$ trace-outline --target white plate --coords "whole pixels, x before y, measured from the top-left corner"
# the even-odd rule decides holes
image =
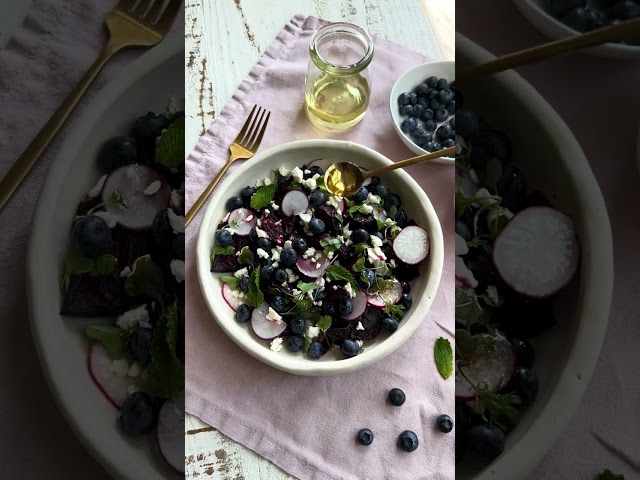
[[[418,146],[401,130],[400,126],[404,118],[400,114],[398,108],[398,99],[399,95],[405,92],[410,92],[429,77],[434,76],[441,78],[446,78],[449,83],[455,80],[455,62],[451,61],[439,61],[419,65],[406,72],[397,80],[392,88],[390,96],[390,112],[394,128],[400,138],[407,147],[417,155],[421,155],[431,153]],[[441,157],[431,161],[438,163],[455,164],[455,158],[445,157]],[[446,122],[438,123],[439,126]]]
[[[561,22],[546,12],[542,6],[544,0],[513,0],[516,6],[525,17],[540,31],[552,39],[556,40],[578,35],[579,33],[565,25]],[[640,58],[640,46],[611,43],[606,44],[593,47],[583,50],[583,52],[595,56],[615,58]],[[592,3],[592,0],[587,3]]]
[[[381,175],[381,179],[390,189],[399,193],[408,215],[427,231],[431,243],[429,257],[420,265],[420,276],[412,282],[413,305],[400,323],[400,327],[392,336],[383,331],[374,341],[365,341],[365,351],[355,357],[347,359],[336,351],[329,352],[318,360],[312,360],[299,353],[292,353],[284,349],[277,354],[269,349],[269,341],[260,339],[252,332],[250,323],[240,324],[235,319],[234,313],[226,304],[221,294],[220,274],[210,272],[211,264],[210,255],[217,226],[226,213],[225,204],[229,197],[237,195],[244,186],[253,185],[256,179],[270,176],[271,170],[283,166],[291,169],[319,158],[337,162],[350,161],[369,169],[391,164],[391,160],[366,147],[349,142],[333,140],[304,140],[284,144],[259,153],[236,169],[216,189],[210,200],[199,230],[197,244],[197,260],[198,276],[204,297],[211,313],[226,334],[243,349],[262,362],[287,372],[303,375],[331,375],[353,371],[374,363],[391,353],[410,337],[427,315],[437,291],[443,269],[443,237],[438,217],[427,195],[409,174],[402,170],[397,170]]]
[[[505,452],[486,468],[469,462],[456,464],[456,478],[462,480],[518,480],[524,478],[541,460],[567,425],[579,404],[596,365],[607,327],[613,287],[613,251],[610,225],[605,204],[592,171],[577,141],[565,123],[540,94],[515,72],[510,71],[475,81],[463,91],[466,106],[480,112],[492,126],[505,131],[512,141],[514,162],[522,169],[531,188],[542,191],[556,207],[570,215],[574,222],[583,253],[577,279],[553,300],[558,324],[535,339],[536,361],[534,368],[540,379],[540,389],[537,400],[525,410],[519,424],[508,434]],[[458,33],[456,39],[456,60],[460,69],[496,58]]]
[[[103,88],[69,130],[55,161],[50,168],[36,206],[27,257],[27,285],[32,333],[46,378],[60,408],[73,430],[89,451],[109,473],[118,478],[151,480],[183,477],[171,469],[158,455],[154,435],[133,439],[121,432],[117,422],[119,413],[106,399],[90,379],[87,367],[87,341],[82,331],[88,320],[60,316],[61,298],[59,285],[63,270],[63,259],[68,249],[71,221],[79,202],[100,176],[94,159],[101,143],[111,137],[128,131],[133,120],[151,110],[164,111],[170,95],[182,96],[184,87],[184,48],[182,39],[166,40],[118,73],[118,77]]]

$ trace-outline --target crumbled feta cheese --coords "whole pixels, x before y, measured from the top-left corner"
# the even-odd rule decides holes
[[[133,377],[134,378],[139,377],[142,372],[142,369],[140,365],[136,362],[134,362],[129,368],[127,374],[129,377]]]
[[[373,248],[369,247],[368,249],[367,247],[367,253],[368,259],[372,262],[379,260],[383,259],[379,257],[376,251],[376,249],[380,251],[380,253],[382,253],[379,247],[375,247]]]
[[[342,230],[344,239],[348,239],[351,237],[352,231],[348,228],[348,224],[345,226],[344,226]]]
[[[373,208],[371,205],[365,204],[360,207],[360,212],[364,214],[369,214],[373,212]]]
[[[270,350],[276,352],[276,353],[282,350],[282,346],[283,340],[281,337],[275,337],[277,338],[273,339],[270,345]]]
[[[333,290],[337,290],[338,288],[338,286],[337,285],[333,285],[332,288]]]
[[[150,326],[150,318],[149,313],[145,304],[143,304],[120,315],[116,319],[116,325],[125,330],[131,330],[139,326]]]
[[[356,340],[356,342],[359,346],[361,349],[363,346],[364,342],[361,340]]]
[[[312,218],[311,214],[305,213],[301,213],[298,215],[304,224],[308,224]]]
[[[106,222],[109,227],[110,228],[114,228],[117,224],[117,217],[108,212],[104,211],[97,211],[92,214],[101,218]]]
[[[327,257],[330,259],[332,259],[334,256],[335,252],[334,251],[330,251],[327,253]]]
[[[158,192],[161,188],[162,184],[160,180],[156,180],[148,185],[143,191],[144,196],[151,196]]]
[[[259,238],[269,238],[268,234],[263,230],[258,227],[256,227],[255,230],[258,237]]]
[[[282,167],[279,167],[278,171],[282,177],[287,177],[291,175],[291,171],[285,167],[284,166],[280,166]]]
[[[381,202],[381,200],[379,196],[369,193],[367,198],[364,203],[372,205],[379,205]]]
[[[262,248],[258,248],[256,251],[256,252],[260,258],[268,259],[269,258],[269,254],[263,249]]]
[[[280,207],[274,202],[272,200],[271,205],[271,207],[275,210],[273,211],[278,211]]]
[[[279,262],[275,261],[272,264],[273,268],[277,268],[279,266]]]
[[[185,276],[185,264],[183,260],[176,259],[172,259],[170,263],[170,269],[173,275],[178,283],[183,283]]]
[[[172,190],[170,196],[170,205],[174,207],[180,206],[183,204],[184,188],[180,189],[182,190]]]
[[[124,278],[129,276],[128,275],[131,273],[131,269],[129,266],[125,266],[121,271],[119,275],[120,278]]]
[[[246,217],[245,222],[251,222],[249,221],[253,220],[254,216],[252,215],[250,215]]]
[[[324,287],[325,283],[325,279],[322,276],[317,279],[316,279],[315,283],[318,288],[320,288]]]
[[[173,230],[177,233],[185,233],[185,218],[174,213],[173,209],[169,208],[167,211],[169,222]]]
[[[330,195],[328,198],[326,203],[331,206],[337,209],[341,202],[342,197],[334,195]]]
[[[312,178],[308,178],[310,179],[303,180],[301,183],[311,190],[313,191],[314,190],[317,188],[317,184],[316,179]]]
[[[359,320],[356,326],[356,330],[360,331],[365,330],[364,326],[363,325]]]
[[[316,253],[316,249],[312,247],[310,247],[304,252],[303,257],[305,259],[306,259],[315,255]]]
[[[379,246],[377,246],[373,248],[374,254],[381,260],[386,260],[386,255],[384,254]]]
[[[265,186],[271,185],[272,183],[271,179],[267,177],[265,178],[264,178],[263,182]]]
[[[258,179],[255,183],[255,187],[259,187],[264,185],[264,184],[263,180]]]
[[[248,272],[248,268],[246,267],[244,268],[243,268],[234,272],[234,276],[237,278],[241,278],[249,275]]]
[[[274,261],[280,261],[280,250],[279,252],[277,248],[272,248],[271,253],[271,260]]]
[[[380,238],[374,235],[370,235],[370,239],[371,243],[374,247],[378,247],[382,246],[383,242]]]
[[[129,369],[129,362],[125,359],[117,359],[112,361],[111,366],[111,370],[119,377],[126,377],[128,373]]]
[[[292,248],[292,242],[289,240],[288,240],[284,242],[284,248]]]
[[[310,174],[311,172],[311,170],[307,169],[305,169],[304,172],[304,174]]]
[[[303,292],[301,290],[297,289],[294,288],[292,291],[292,295],[295,297],[297,297],[301,296]]]
[[[265,208],[264,212],[265,212],[266,215],[269,215],[271,213],[270,210]]]
[[[305,336],[310,339],[316,338],[319,334],[320,333],[320,329],[318,327],[314,326],[308,326],[305,333]]]
[[[298,167],[296,166],[291,172],[291,174],[295,181],[302,183],[304,175],[303,171]]]
[[[101,193],[107,178],[106,174],[101,177],[93,188],[88,192],[88,196],[91,198],[95,198],[99,196]]]
[[[353,289],[350,283],[346,283],[345,287],[344,285],[344,290],[348,293],[350,298],[354,298],[356,296],[356,292]]]
[[[282,318],[273,308],[269,307],[268,314],[266,315],[266,319],[270,321],[274,322],[277,324],[282,324]]]

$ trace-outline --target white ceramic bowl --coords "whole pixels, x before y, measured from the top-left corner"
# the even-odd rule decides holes
[[[103,88],[69,130],[54,162],[50,168],[39,197],[33,220],[27,258],[27,282],[32,333],[46,378],[60,408],[73,430],[89,451],[113,477],[133,480],[182,478],[160,458],[153,435],[132,439],[122,432],[118,423],[119,412],[111,405],[91,380],[87,367],[87,339],[82,330],[86,324],[95,320],[60,316],[61,298],[59,285],[63,270],[63,260],[68,250],[71,221],[79,202],[100,176],[94,160],[101,143],[111,137],[128,131],[133,120],[150,110],[164,111],[170,95],[183,97],[184,81],[184,48],[182,39],[164,42],[125,68],[118,77]]]
[[[211,314],[226,333],[240,347],[259,360],[278,369],[299,375],[330,375],[349,372],[362,368],[384,358],[405,342],[415,331],[428,314],[440,281],[443,264],[443,239],[440,224],[431,202],[420,186],[404,171],[398,170],[381,175],[382,181],[393,190],[400,193],[408,215],[427,231],[430,242],[430,254],[420,267],[420,276],[412,282],[413,305],[400,323],[400,327],[393,335],[383,332],[374,340],[365,342],[365,351],[356,357],[345,359],[340,353],[329,352],[318,360],[312,360],[299,353],[292,353],[284,349],[277,353],[270,350],[270,341],[260,339],[253,333],[250,324],[240,324],[235,320],[234,313],[226,304],[221,294],[220,274],[210,272],[211,265],[210,254],[217,226],[226,213],[225,204],[229,197],[237,195],[244,186],[253,184],[256,179],[269,176],[272,169],[284,166],[291,169],[319,158],[328,159],[335,162],[350,161],[369,169],[393,163],[382,155],[366,147],[349,142],[333,140],[304,140],[281,145],[259,153],[234,171],[215,191],[209,202],[200,227],[197,243],[197,265],[199,282]]]
[[[606,331],[613,287],[613,260],[611,231],[604,200],[588,163],[578,143],[565,123],[539,93],[516,73],[506,72],[473,82],[462,90],[466,106],[480,112],[492,126],[504,130],[512,141],[514,162],[523,169],[531,188],[542,191],[556,207],[570,215],[574,222],[583,252],[578,277],[568,289],[559,294],[554,303],[558,324],[534,340],[536,359],[535,369],[540,379],[540,389],[537,400],[524,413],[518,425],[508,436],[504,453],[486,468],[469,461],[456,466],[456,478],[463,480],[518,480],[525,477],[541,460],[567,425],[580,402],[595,367]],[[458,33],[456,37],[456,61],[460,68],[491,60],[493,56]]]
[[[554,40],[566,38],[578,35],[579,33],[564,24],[559,20],[550,15],[543,7],[543,0],[513,0],[516,6],[525,17],[541,32]],[[619,43],[608,43],[583,50],[585,53],[596,56],[615,58],[640,58],[640,46],[630,45]],[[597,0],[588,0],[588,4],[597,4]]]
[[[399,95],[405,92],[410,92],[426,80],[429,76],[436,76],[439,78],[446,78],[449,83],[455,79],[455,62],[451,61],[439,61],[419,65],[408,71],[398,78],[391,90],[389,105],[393,126],[402,141],[410,150],[418,155],[430,153],[417,145],[401,130],[400,126],[404,118],[399,112],[398,107],[398,99]],[[442,157],[431,161],[451,164],[455,163],[455,159],[450,157]]]

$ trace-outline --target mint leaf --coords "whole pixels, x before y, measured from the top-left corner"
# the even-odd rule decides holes
[[[163,275],[161,269],[155,264],[151,258],[147,256],[143,256],[138,258],[134,263],[131,272],[125,281],[125,290],[128,295],[132,296],[145,295],[157,301],[162,307],[164,304],[162,297],[162,291],[164,287]]]
[[[260,210],[265,207],[269,205],[273,199],[276,191],[276,184],[271,184],[259,188],[256,192],[252,195],[250,203],[251,208],[256,210]]]
[[[313,290],[317,288],[316,284],[313,282],[309,282],[307,283],[303,282],[299,282],[297,285],[297,289],[301,290],[302,292],[306,293]]]
[[[332,320],[331,316],[327,315],[321,317],[319,321],[317,322],[317,326],[322,332],[326,332],[331,326],[332,324]]]
[[[352,267],[353,272],[360,272],[364,270],[365,268],[365,259],[364,257],[360,257],[355,263]]]
[[[234,253],[235,253],[235,247],[232,245],[226,247],[222,247],[222,246],[218,244],[214,244],[212,248],[212,254],[215,255],[230,255]]]
[[[173,303],[163,314],[155,325],[151,345],[151,362],[147,370],[149,384],[156,395],[166,398],[171,398],[184,389],[184,366],[176,355],[175,348],[177,333],[178,316],[176,303]]]
[[[369,246],[365,243],[355,244],[354,249],[355,253],[359,255],[363,254]]]
[[[93,267],[90,272],[89,271],[90,276],[104,276],[113,274],[116,271],[117,261],[116,257],[110,254],[104,254],[95,258]]]
[[[155,161],[163,165],[168,168],[177,168],[185,161],[185,117],[183,116],[173,121],[157,140],[155,152]]]
[[[455,192],[455,207],[456,219],[460,219],[464,214],[467,208],[477,201],[477,198],[467,197],[462,194],[458,192]]]
[[[385,312],[398,320],[402,319],[404,315],[405,308],[403,305],[397,304],[386,303],[384,309]]]
[[[474,291],[457,287],[455,289],[455,319],[456,321],[465,325],[470,325],[474,323],[479,319],[483,312],[483,310],[480,306],[476,295]]]
[[[341,241],[337,238],[331,238],[329,239],[320,241],[320,246],[324,248],[328,252],[332,251],[336,251],[340,248],[341,244]]]
[[[305,334],[304,339],[303,351],[306,352],[308,351],[312,341],[313,340],[309,339]]]
[[[304,299],[300,300],[296,303],[296,305],[294,310],[297,314],[298,313],[304,312],[308,310],[312,304],[312,300],[307,298]]]
[[[248,246],[246,246],[242,248],[238,257],[238,262],[241,264],[253,265],[255,258],[253,253]]]
[[[624,475],[620,474],[614,474],[611,470],[607,469],[605,469],[597,475],[596,480],[624,480]]]
[[[232,290],[236,290],[238,289],[239,279],[234,276],[230,275],[221,275],[220,278],[221,281],[229,285]]]
[[[66,259],[65,264],[65,270],[67,274],[74,275],[78,275],[88,273],[93,269],[94,265],[94,261],[90,258],[83,255],[76,250],[72,250]]]
[[[493,392],[487,389],[476,388],[476,407],[484,420],[496,425],[504,431],[508,430],[514,426],[517,421],[519,416],[519,412],[514,406],[522,403],[520,398],[514,394],[501,394]]]
[[[288,190],[301,190],[303,185],[297,182],[293,182],[289,185]]]
[[[441,376],[445,379],[449,378],[453,372],[453,352],[449,340],[439,336],[435,343],[434,352],[434,357],[437,369]]]
[[[264,302],[264,295],[260,288],[260,267],[256,267],[253,271],[250,278],[249,285],[249,289],[247,295],[247,300],[250,305],[254,307],[257,307]]]
[[[339,265],[332,264],[328,266],[325,271],[326,277],[333,281],[346,281],[351,284],[354,289],[358,288],[357,284],[354,278],[350,272],[345,268]]]
[[[95,325],[87,325],[85,331],[88,337],[100,343],[104,348],[108,356],[112,359],[118,359],[123,357],[128,340],[128,335],[126,331],[117,326]]]

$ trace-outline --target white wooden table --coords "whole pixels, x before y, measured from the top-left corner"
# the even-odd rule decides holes
[[[298,0],[294,3],[290,0],[186,0],[185,32],[186,66],[186,151],[191,150],[269,44],[294,14],[301,13],[337,21],[341,20],[360,25],[369,32],[397,42],[434,59],[449,60],[454,59],[454,0]],[[186,478],[204,477],[216,480],[280,480],[293,478],[250,450],[229,439],[195,417],[186,416]]]

